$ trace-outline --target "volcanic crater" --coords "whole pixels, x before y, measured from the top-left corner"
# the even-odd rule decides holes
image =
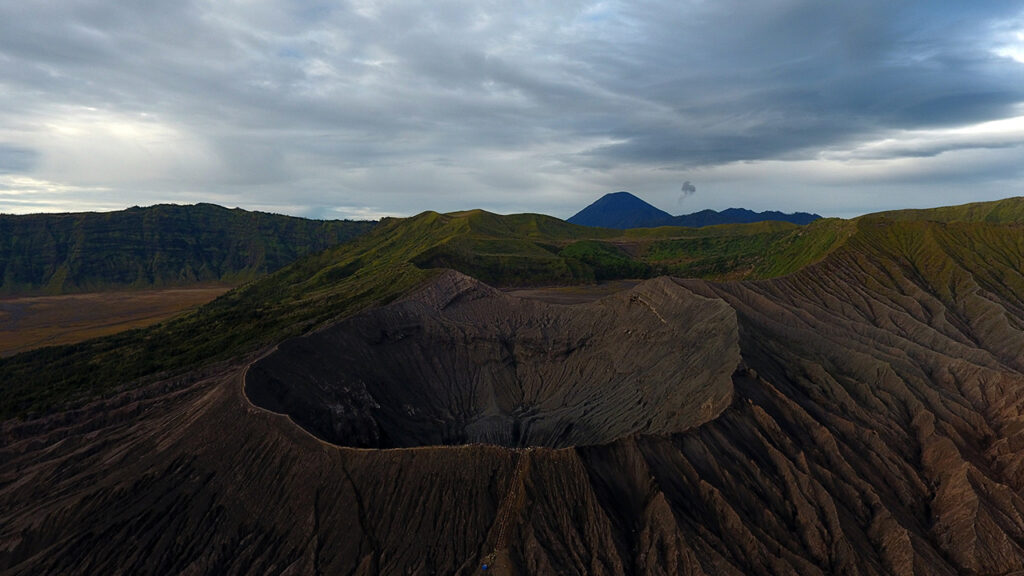
[[[342,446],[376,449],[485,443],[514,448],[541,446],[556,448],[602,444],[636,434],[670,434],[685,431],[717,417],[733,399],[732,375],[741,363],[736,312],[725,301],[699,296],[668,278],[654,279],[596,301],[572,305],[554,304],[510,295],[457,272],[447,270],[419,291],[399,301],[361,313],[312,334],[288,340],[248,369],[244,389],[252,404],[290,417],[295,423],[322,440]]]

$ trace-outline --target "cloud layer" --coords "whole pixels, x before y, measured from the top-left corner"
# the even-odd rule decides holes
[[[820,2],[812,0],[644,2],[335,1],[265,0],[111,2],[107,0],[42,1],[26,3],[0,2],[0,212],[106,209],[139,204],[204,201],[318,217],[359,217],[481,207],[499,212],[538,211],[566,217],[605,192],[628,189],[673,212],[733,206],[813,211],[843,216],[900,206],[923,206],[1024,194],[1024,4],[1017,2]],[[688,180],[700,191],[678,206],[680,185]]]

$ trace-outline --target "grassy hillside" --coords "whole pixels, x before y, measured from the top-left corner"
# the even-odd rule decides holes
[[[791,273],[821,259],[845,241],[855,229],[851,222],[837,219],[822,219],[803,227],[783,222],[764,222],[741,225],[724,225],[693,229],[657,229],[646,235],[644,230],[631,230],[631,237],[637,239],[635,251],[638,257],[651,265],[655,274],[666,274],[683,277],[696,277],[725,280],[770,278]],[[671,230],[678,230],[670,237],[657,237]]]
[[[0,215],[0,294],[57,294],[137,287],[166,287],[208,282],[239,284],[276,270],[300,257],[346,241],[373,228],[373,222],[320,221],[199,204],[190,206],[163,205],[106,213],[38,214],[20,216]]]
[[[980,222],[999,223],[1024,222],[1024,197],[1014,197],[996,201],[971,203],[961,205],[924,209],[909,209],[876,213],[868,216],[875,217],[882,217],[894,220],[904,221],[913,220],[926,220],[944,222]]]
[[[641,278],[666,274],[717,279],[764,278],[786,274],[823,257],[842,242],[853,230],[851,222],[834,219],[822,220],[805,227],[779,222],[688,228],[668,227],[620,230],[576,226],[550,217],[532,214],[501,216],[479,211],[449,215],[461,223],[461,230],[417,255],[412,261],[421,268],[454,268],[490,283],[503,286],[541,284],[579,283],[620,278]]]

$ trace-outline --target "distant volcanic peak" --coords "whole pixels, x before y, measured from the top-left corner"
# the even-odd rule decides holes
[[[657,208],[628,192],[622,191],[614,193],[608,193],[570,218],[566,221],[575,224],[620,229],[668,224],[672,218],[670,214]]]
[[[252,366],[246,380],[246,393],[257,406],[288,415],[302,427],[325,440],[341,445],[378,448],[487,443],[512,447],[594,445],[639,433],[666,434],[687,430],[714,418],[732,401],[732,375],[740,361],[735,313],[723,301],[701,298],[666,277],[645,282],[631,290],[588,304],[557,306],[509,296],[452,271],[442,275],[412,297],[356,316],[322,332],[283,343],[278,351]]]

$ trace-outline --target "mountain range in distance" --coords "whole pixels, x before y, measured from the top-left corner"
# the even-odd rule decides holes
[[[207,284],[237,285],[274,271],[299,258],[341,243],[370,230],[377,223],[366,221],[317,220],[235,209],[204,203],[192,205],[164,204],[103,213],[92,212],[52,214],[0,215],[0,295],[64,294],[122,289],[162,288]]]
[[[235,286],[272,272],[301,257],[315,253],[365,233],[378,223],[370,221],[317,220],[221,207],[213,204],[202,203],[194,205],[165,204],[108,212],[13,215],[0,214],[0,296],[55,295],[129,289],[171,288],[204,284]],[[806,224],[821,217],[804,213],[755,212],[733,208],[720,212],[710,210],[674,217],[627,192],[608,193],[567,221],[584,226],[620,229],[666,226],[700,227],[717,224],[774,221]]]
[[[741,208],[730,208],[720,212],[708,209],[689,214],[674,216],[652,205],[628,192],[622,191],[607,194],[566,220],[579,225],[617,229],[644,228],[666,226],[699,227],[715,225],[749,223],[768,221],[788,222],[800,225],[804,225],[821,218],[820,215],[802,212],[788,214],[776,211],[756,212]]]

